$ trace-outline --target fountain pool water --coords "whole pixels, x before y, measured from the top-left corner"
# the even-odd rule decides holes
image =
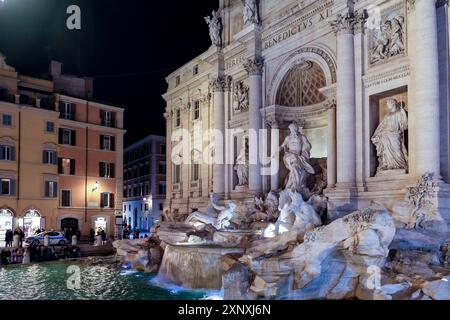
[[[58,262],[19,266],[0,267],[0,300],[196,300],[207,299],[210,293],[197,291],[187,291],[180,288],[160,287],[153,282],[154,276],[145,273],[120,270],[102,265],[93,266],[80,263],[72,263]],[[80,268],[81,281],[79,289],[70,290],[67,284],[73,274],[68,273],[68,267],[74,265]]]

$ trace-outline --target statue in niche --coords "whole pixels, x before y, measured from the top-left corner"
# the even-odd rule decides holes
[[[290,134],[285,140],[281,147],[285,154],[283,160],[285,165],[289,172],[285,185],[285,188],[296,192],[302,193],[306,187],[306,181],[309,175],[315,174],[315,171],[310,163],[310,152],[312,148],[311,144],[307,138],[303,133],[301,128],[295,123],[293,123],[289,126]]]
[[[406,40],[405,19],[403,16],[397,16],[397,17],[390,19],[385,20],[380,26],[380,28],[374,36],[374,43],[372,48],[371,61],[372,64],[382,61],[394,56],[404,53],[406,49],[406,45],[405,44]]]
[[[248,140],[244,138],[243,143],[238,156],[236,160],[236,164],[234,168],[234,169],[237,173],[238,179],[238,186],[244,186],[248,185],[249,173],[248,152]]]
[[[209,32],[212,44],[219,47],[222,45],[222,39],[221,35],[223,26],[222,23],[220,15],[221,14],[217,11],[212,11],[212,17],[207,16],[205,19],[209,27]]]
[[[243,16],[245,26],[247,23],[258,24],[260,23],[259,11],[258,0],[242,0],[242,1],[244,5],[244,11]]]
[[[241,81],[235,83],[234,88],[234,98],[236,103],[235,107],[235,111],[240,111],[238,112],[247,111],[249,108],[249,88]]]
[[[3,54],[3,53],[0,52],[0,69],[6,70],[9,71],[15,71],[15,69],[7,64],[6,62],[6,58]]]
[[[405,136],[404,132],[408,129],[408,117],[403,105],[399,103],[396,99],[388,99],[387,104],[389,112],[385,117],[376,130],[371,140],[376,147],[379,166],[378,167],[378,172],[389,170],[408,169],[408,155],[405,143]]]

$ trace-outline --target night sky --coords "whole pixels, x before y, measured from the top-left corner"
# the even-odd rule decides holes
[[[127,107],[125,125],[128,132],[126,136],[126,144],[130,144],[149,134],[165,134],[165,121],[163,117],[165,103],[161,96],[167,89],[165,77],[173,71],[208,49],[210,44],[207,25],[202,18],[218,7],[218,0],[44,0],[8,0],[0,9],[0,50],[7,58],[7,62],[23,75],[40,76],[48,71],[48,63],[50,59],[64,62],[64,73],[86,76],[95,78],[94,99]],[[66,8],[72,4],[80,5],[82,15],[82,31],[69,31],[66,27]]]

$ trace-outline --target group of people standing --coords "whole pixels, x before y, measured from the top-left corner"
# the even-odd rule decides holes
[[[91,244],[95,244],[96,242],[96,238],[97,240],[99,236],[101,238],[102,244],[105,244],[107,240],[106,232],[102,228],[98,228],[97,231],[97,232],[92,228],[91,227],[89,237],[89,241]]]
[[[5,235],[5,239],[6,247],[12,247],[13,245],[13,240],[15,235],[18,235],[19,237],[19,246],[22,247],[22,244],[25,237],[25,233],[23,231],[20,227],[18,227],[13,231],[10,229],[6,231]]]

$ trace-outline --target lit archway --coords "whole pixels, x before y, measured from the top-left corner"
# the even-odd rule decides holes
[[[4,241],[5,239],[6,231],[9,230],[13,230],[14,226],[13,225],[13,220],[14,214],[12,210],[8,208],[2,208],[4,209],[0,209],[0,241]]]
[[[26,237],[33,235],[39,232],[43,226],[42,225],[42,216],[38,210],[34,209],[30,209],[25,212],[23,219],[23,230],[25,234]]]

